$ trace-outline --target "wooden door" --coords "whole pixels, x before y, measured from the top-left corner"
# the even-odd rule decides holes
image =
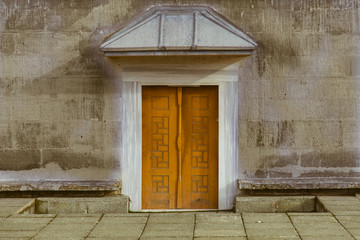
[[[218,209],[218,203],[218,88],[213,86],[206,87],[143,87],[142,104],[142,209]]]

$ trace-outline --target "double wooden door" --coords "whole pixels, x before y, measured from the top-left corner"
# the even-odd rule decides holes
[[[142,209],[218,209],[218,204],[218,90],[217,86],[195,87],[149,87],[142,87]]]

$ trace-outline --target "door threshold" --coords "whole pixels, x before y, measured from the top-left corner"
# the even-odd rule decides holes
[[[137,213],[173,213],[190,212],[227,212],[232,211],[232,209],[228,210],[210,209],[145,209],[137,211],[132,211],[130,212]]]

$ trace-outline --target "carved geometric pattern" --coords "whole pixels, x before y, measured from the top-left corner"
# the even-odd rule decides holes
[[[169,97],[164,97],[152,96],[151,101],[153,111],[154,110],[168,110],[169,108]]]
[[[191,107],[192,109],[203,110],[207,110],[209,107],[209,100],[208,96],[192,96],[191,99]]]
[[[152,192],[155,193],[168,193],[169,191],[169,176],[165,175],[153,175],[152,178],[151,182],[152,188]]]
[[[151,142],[152,146],[151,159],[151,165],[153,169],[162,168],[169,168],[169,118],[167,117],[152,117],[152,138]]]
[[[192,117],[192,139],[191,160],[191,164],[192,168],[209,168],[208,164],[209,142],[209,121],[208,117]]]
[[[192,175],[191,178],[191,189],[192,193],[207,193],[208,191],[208,176],[206,175]]]

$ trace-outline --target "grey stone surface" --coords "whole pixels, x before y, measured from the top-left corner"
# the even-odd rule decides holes
[[[360,215],[360,201],[357,197],[349,196],[344,197],[340,197],[320,196],[322,197],[318,197],[318,201],[323,205],[325,209],[331,212],[336,215]]]
[[[236,212],[263,212],[261,213],[267,212],[271,213],[272,212],[310,212],[315,210],[315,196],[280,196],[268,197],[246,196],[241,196],[236,198],[235,208]]]
[[[338,214],[333,212],[309,213],[304,212],[288,213],[246,213],[218,212],[165,213],[89,214],[70,213],[54,214],[11,214],[0,222],[0,239],[17,239],[53,240],[68,239],[73,240],[77,239],[108,240],[114,239],[121,240],[141,239],[146,240],[154,239],[203,240],[212,240],[219,239],[230,240],[235,239],[246,240],[298,240],[302,239],[315,240],[352,240],[360,238],[360,215],[357,210],[343,212]],[[352,198],[344,197],[343,202],[351,201],[358,202]],[[327,199],[332,201],[341,202],[341,197]],[[8,200],[9,205],[13,204]],[[1,206],[6,207],[6,203]]]
[[[36,211],[39,213],[88,213],[126,213],[129,211],[128,207],[129,203],[127,197],[120,195],[122,196],[116,196],[96,198],[97,197],[91,198],[40,198],[36,199]]]
[[[149,218],[148,223],[161,223],[165,224],[174,223],[194,223],[195,219],[195,215],[194,214],[180,213],[170,213],[166,214],[151,214]]]
[[[30,238],[34,236],[38,233],[38,231],[30,230],[15,231],[13,230],[2,230],[4,231],[0,231],[0,238],[21,238],[26,237]]]

